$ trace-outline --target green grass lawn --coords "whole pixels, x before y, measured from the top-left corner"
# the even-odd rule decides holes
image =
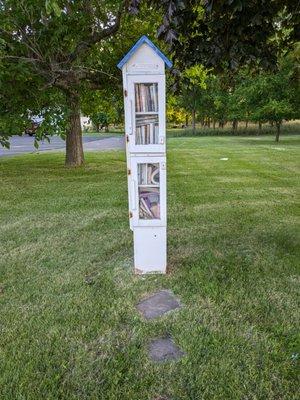
[[[87,162],[85,168],[72,170],[63,168],[63,153],[39,154],[0,159],[0,311],[0,398],[5,400],[58,399],[145,400],[252,399],[299,399],[299,345],[299,209],[298,205],[300,136],[288,136],[275,146],[274,137],[216,137],[172,138],[168,140],[168,275],[135,276],[132,272],[132,234],[128,227],[126,170],[125,157],[122,151],[85,154]],[[172,289],[184,304],[183,308],[151,322],[144,322],[134,307],[141,297],[163,288]],[[147,344],[151,338],[170,334],[187,355],[178,362],[153,365],[147,358]]]

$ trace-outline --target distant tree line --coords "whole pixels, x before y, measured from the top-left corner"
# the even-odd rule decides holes
[[[257,123],[257,133],[262,132],[262,125],[268,123],[272,125],[276,133],[275,140],[279,140],[281,129],[283,122],[300,118],[299,64],[299,46],[279,61],[277,70],[268,71],[252,69],[248,67],[241,68],[238,72],[216,74],[212,69],[208,69],[199,64],[187,68],[180,74],[178,90],[174,92],[169,90],[167,109],[167,121],[171,126],[182,127],[190,127],[196,133],[196,124],[202,127],[223,129],[225,125],[231,124],[233,134],[238,134],[238,126],[242,121],[244,129],[248,129],[248,123]],[[121,93],[108,92],[89,94],[83,109],[90,118],[93,123],[95,130],[108,129],[108,125],[122,125],[123,115],[123,99]],[[173,86],[175,78],[171,76],[169,80],[169,87]]]
[[[206,70],[200,65],[187,68],[182,75],[181,88],[177,96],[171,96],[168,103],[168,121],[176,125],[187,126],[191,122],[194,133],[198,121],[202,126],[223,128],[225,124],[232,123],[232,132],[237,133],[239,122],[244,122],[247,130],[248,122],[257,123],[259,132],[263,123],[269,123],[276,128],[276,140],[278,142],[283,121],[287,121],[300,118],[299,66],[299,46],[294,51],[280,61],[277,71],[256,71],[249,68],[242,68],[237,74],[215,74]]]

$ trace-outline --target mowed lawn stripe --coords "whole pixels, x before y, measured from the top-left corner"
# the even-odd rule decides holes
[[[35,154],[0,160],[1,193],[0,228],[0,397],[7,399],[62,399],[145,400],[166,396],[172,399],[297,399],[297,378],[299,358],[299,169],[300,136],[283,136],[279,144],[275,145],[272,137],[206,137],[174,138],[168,139],[168,275],[140,277],[132,274],[132,235],[128,225],[127,187],[125,154],[120,151],[87,154],[85,168],[67,169],[63,167],[63,154]],[[171,289],[186,307],[145,324],[134,305],[142,298],[160,289]],[[187,355],[182,360],[159,365],[153,364],[146,354],[150,338],[171,336]]]

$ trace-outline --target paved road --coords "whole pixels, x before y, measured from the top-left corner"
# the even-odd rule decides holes
[[[5,149],[0,144],[0,156],[15,155],[23,154],[28,153],[33,153],[45,151],[53,151],[55,150],[64,151],[65,147],[65,141],[60,138],[61,137],[55,136],[51,137],[50,144],[46,141],[40,142],[39,149],[35,149],[34,144],[34,138],[27,135],[22,136],[13,136],[10,141],[10,149]],[[121,149],[125,148],[124,136],[117,135],[113,136],[104,136],[100,138],[91,136],[83,136],[84,150],[87,151],[100,151],[114,149]]]

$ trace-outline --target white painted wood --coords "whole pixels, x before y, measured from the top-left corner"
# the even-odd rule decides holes
[[[133,230],[132,225],[132,219],[130,218],[131,206],[131,192],[129,188],[131,187],[131,174],[128,173],[131,169],[130,160],[129,144],[126,139],[129,131],[131,128],[130,129],[131,118],[129,114],[129,108],[128,103],[129,105],[128,88],[127,79],[126,68],[122,68],[123,86],[123,92],[124,106],[125,122],[124,127],[125,125],[125,134],[126,156],[127,174],[128,192],[128,205],[129,221],[130,229]],[[127,93],[127,96],[125,96],[125,93]]]
[[[166,226],[162,227],[138,227],[134,228],[134,260],[136,273],[144,274],[149,273],[166,273],[167,261],[167,254],[166,250],[167,246]]]
[[[144,75],[151,74],[165,74],[165,64],[163,60],[156,54],[154,50],[150,48],[147,44],[142,44],[140,48],[134,53],[125,66],[126,68],[126,73],[136,75],[140,74]]]
[[[166,227],[167,223],[167,200],[166,177],[166,120],[165,75],[165,61],[148,43],[142,43],[122,67],[124,95],[125,123],[127,175],[128,185],[128,197],[130,226],[134,234],[134,264],[136,273],[166,273],[167,255],[166,249],[167,243]],[[158,111],[148,111],[136,112],[135,97],[135,87],[136,83],[158,83]],[[152,174],[151,185],[139,185],[138,178],[138,172],[139,164],[148,164],[159,164],[159,189],[157,180],[157,175]],[[136,118],[140,120],[139,125],[146,123],[158,142],[154,144],[136,144]],[[150,208],[145,207],[140,214],[140,198],[149,201],[148,193],[150,192]],[[153,121],[155,115],[158,115],[158,137],[157,129],[149,119]],[[150,211],[151,218],[145,219],[145,209]],[[159,217],[158,219],[157,194],[159,190]],[[156,173],[155,166],[149,169]],[[138,196],[140,187],[142,197]],[[145,115],[149,118],[145,123]],[[144,118],[141,123],[142,115]]]

